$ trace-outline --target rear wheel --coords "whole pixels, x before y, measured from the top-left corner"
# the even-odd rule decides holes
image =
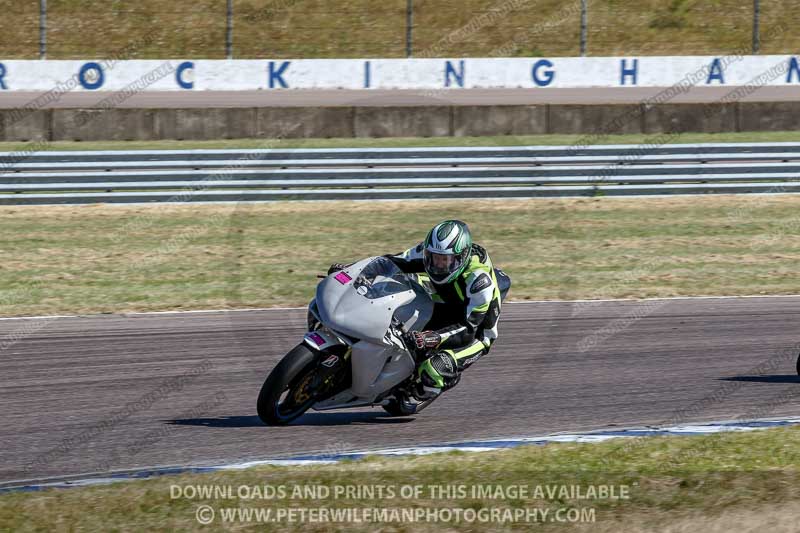
[[[300,344],[285,355],[269,375],[262,386],[257,402],[257,410],[259,418],[267,425],[284,425],[299,417],[314,404],[315,398],[311,385],[316,369],[315,361],[316,356],[306,345]]]

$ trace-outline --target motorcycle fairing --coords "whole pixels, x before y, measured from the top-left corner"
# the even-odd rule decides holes
[[[352,373],[352,384],[350,389],[338,393],[333,397],[319,402],[312,407],[319,410],[370,405],[380,396],[405,380],[414,372],[415,364],[413,357],[407,350],[393,325],[402,325],[405,330],[422,328],[430,320],[433,310],[433,302],[428,293],[413,276],[404,274],[386,258],[372,257],[358,262],[345,269],[345,276],[331,275],[318,285],[313,310],[324,326],[317,333],[329,327],[333,332],[358,340],[352,343],[350,358]],[[310,332],[308,338],[316,332]]]
[[[348,336],[380,344],[391,324],[392,317],[396,316],[407,327],[426,323],[432,314],[433,304],[428,293],[408,276],[404,275],[387,259],[379,257],[371,257],[353,264],[344,271],[348,277],[329,276],[318,285],[315,299],[317,312],[322,323],[334,330]],[[373,268],[373,273],[377,273],[368,286],[360,275],[367,267]],[[381,276],[381,268],[385,270]],[[341,282],[349,277],[349,281]]]

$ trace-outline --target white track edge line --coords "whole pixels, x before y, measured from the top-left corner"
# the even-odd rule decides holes
[[[448,443],[354,451],[328,455],[308,454],[309,458],[294,458],[253,460],[211,465],[165,465],[149,467],[142,471],[112,471],[104,473],[87,473],[73,479],[63,481],[35,480],[17,480],[9,483],[33,482],[28,485],[0,488],[0,493],[27,488],[66,488],[147,479],[160,475],[159,470],[172,469],[201,469],[213,472],[236,470],[261,466],[303,466],[338,463],[345,457],[375,455],[383,457],[408,457],[455,451],[475,452],[508,450],[519,446],[554,443],[595,443],[617,438],[653,438],[649,435],[637,435],[637,432],[659,431],[671,436],[693,436],[745,431],[758,431],[772,428],[757,426],[763,423],[784,423],[788,425],[800,425],[800,417],[772,417],[749,420],[733,420],[687,423],[663,427],[641,426],[618,427],[581,431],[554,433],[536,436],[467,440]],[[604,435],[605,432],[623,433],[630,431],[631,435]],[[149,470],[151,475],[142,476],[136,475]],[[498,442],[498,447],[486,446]],[[514,446],[504,446],[511,441]],[[740,427],[732,426],[739,423]]]

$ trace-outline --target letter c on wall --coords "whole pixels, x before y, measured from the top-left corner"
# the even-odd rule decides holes
[[[194,63],[191,61],[185,61],[178,66],[176,70],[176,81],[179,86],[183,89],[193,89],[194,85],[193,77]],[[188,80],[184,78],[184,72],[189,71],[190,79]]]

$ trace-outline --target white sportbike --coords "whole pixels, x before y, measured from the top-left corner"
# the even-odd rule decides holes
[[[295,419],[311,408],[320,411],[344,408],[381,405],[389,414],[400,416],[417,413],[432,402],[415,396],[417,359],[402,338],[406,331],[423,329],[432,316],[434,303],[418,275],[404,273],[390,260],[384,257],[373,257],[362,260],[326,277],[318,284],[315,298],[308,307],[309,330],[302,342],[283,357],[264,382],[257,401],[258,416],[268,425],[284,425]],[[501,298],[505,297],[511,282],[501,271],[497,271]]]

